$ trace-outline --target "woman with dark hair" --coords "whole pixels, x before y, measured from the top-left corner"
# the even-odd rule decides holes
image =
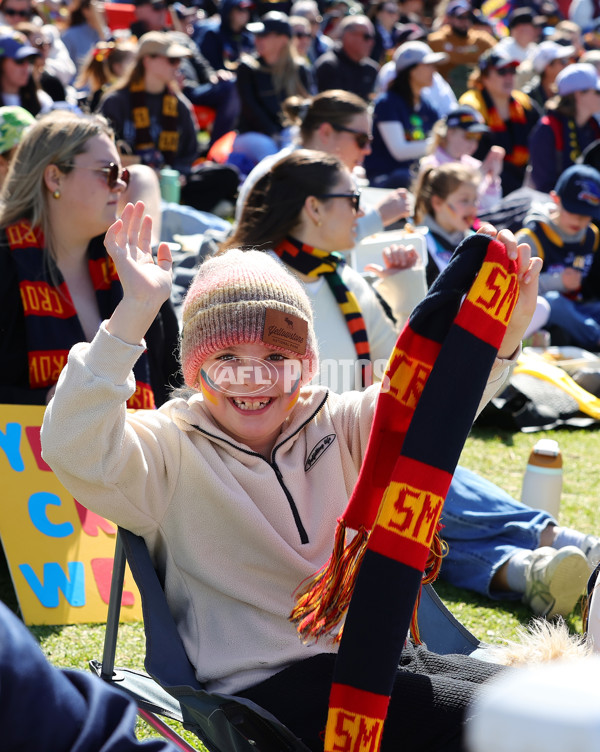
[[[377,0],[368,7],[367,16],[373,23],[375,34],[375,41],[369,57],[381,64],[387,62],[390,58],[393,51],[398,43],[399,32],[397,26],[400,16],[400,9],[396,0]]]
[[[111,35],[103,17],[103,3],[99,3],[95,0],[76,0],[74,4],[70,6],[70,12],[66,30],[62,33],[61,38],[79,72],[87,53],[96,46],[99,41],[106,39]]]
[[[365,160],[365,167],[369,181],[375,187],[408,187],[412,179],[411,166],[426,154],[429,144],[428,135],[441,114],[421,98],[421,90],[432,85],[435,64],[447,59],[446,53],[434,53],[424,42],[412,41],[400,45],[394,54],[396,73],[386,92],[379,96],[375,103],[374,114],[374,136],[371,153]]]
[[[33,72],[34,61],[40,54],[36,48],[30,46],[25,35],[7,27],[0,27],[0,104],[7,106],[21,106],[35,116],[50,109],[52,105],[52,99],[47,93],[40,89],[34,79]]]
[[[480,145],[474,156],[479,159],[484,159],[492,146],[501,146],[505,151],[504,165],[501,175],[503,196],[523,186],[530,157],[529,142],[532,131],[540,116],[540,112],[534,101],[526,94],[514,88],[514,79],[518,62],[502,49],[494,47],[483,54],[479,62],[479,68],[472,73],[469,79],[469,88],[459,99],[460,104],[468,105],[481,113],[490,131],[483,135]]]
[[[531,177],[535,189],[548,193],[553,190],[561,174],[570,166],[576,163],[581,155],[590,144],[600,138],[600,125],[595,117],[600,111],[600,81],[595,66],[588,64],[572,64],[563,69],[557,76],[556,82],[558,94],[546,102],[546,111],[533,130],[531,136],[529,145],[530,151]]]

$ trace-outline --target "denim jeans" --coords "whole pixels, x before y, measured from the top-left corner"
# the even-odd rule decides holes
[[[550,291],[544,295],[550,306],[550,315],[548,321],[548,325],[560,326],[573,340],[575,344],[581,347],[596,350],[600,345],[600,301],[579,302],[573,301],[556,291]]]
[[[555,519],[546,512],[525,506],[495,485],[463,467],[458,465],[445,502],[441,520],[444,527],[441,532],[442,537],[448,544],[450,550],[442,562],[440,577],[453,585],[495,598],[516,598],[521,597],[507,592],[491,591],[491,580],[498,569],[519,549],[536,549],[539,545],[540,534],[549,523],[557,524]]]

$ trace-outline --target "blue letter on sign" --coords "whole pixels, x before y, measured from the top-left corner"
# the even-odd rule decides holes
[[[21,572],[43,606],[47,608],[56,608],[59,604],[59,588],[63,592],[70,605],[74,607],[80,607],[85,605],[85,578],[83,562],[68,562],[68,578],[58,562],[50,562],[43,565],[43,584],[38,580],[37,576],[30,565],[26,564],[18,565]]]
[[[8,423],[6,426],[6,433],[0,432],[0,447],[5,453],[12,470],[16,472],[23,472],[25,468],[23,459],[20,452],[21,426],[17,423]]]
[[[53,538],[62,538],[67,537],[74,532],[74,528],[71,522],[65,522],[58,524],[52,523],[48,518],[46,514],[46,507],[50,505],[61,506],[61,499],[57,495],[46,492],[37,492],[30,496],[28,505],[30,518],[35,527],[43,534]]]

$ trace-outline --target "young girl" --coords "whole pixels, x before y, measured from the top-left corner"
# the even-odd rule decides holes
[[[483,134],[489,132],[489,128],[485,123],[480,113],[468,106],[463,106],[451,111],[434,125],[432,133],[432,143],[427,155],[420,160],[419,171],[451,162],[458,162],[471,169],[480,172],[482,177],[478,187],[479,211],[486,211],[501,199],[502,195],[500,176],[505,152],[502,147],[492,146],[483,162],[473,157]]]
[[[42,435],[44,456],[70,492],[92,509],[144,537],[163,579],[166,595],[197,677],[212,691],[241,694],[268,709],[315,750],[321,749],[336,648],[326,640],[304,646],[288,618],[297,585],[323,565],[331,553],[335,526],[357,478],[372,420],[379,387],[337,396],[320,387],[307,386],[318,364],[310,304],[301,286],[277,260],[264,253],[232,249],[204,262],[190,288],[184,305],[181,353],[184,378],[194,395],[173,400],[158,410],[128,413],[124,403],[135,387],[131,368],[144,349],[143,335],[170,291],[172,271],[168,245],[160,244],[155,263],[150,248],[151,220],[142,220],[143,206],[128,206],[109,231],[106,243],[123,285],[125,298],[91,343],[76,345],[46,415]],[[465,656],[436,656],[407,643],[385,727],[383,749],[443,750],[459,749],[465,708],[475,686],[498,669]],[[510,233],[498,236],[519,266],[519,297],[497,357],[513,356],[534,302],[539,263],[522,254]],[[506,365],[496,359],[485,393],[495,390]]]
[[[427,283],[429,287],[448,263],[456,247],[465,237],[473,232],[472,227],[477,215],[479,176],[477,172],[457,162],[453,162],[424,170],[419,175],[413,190],[415,197],[415,209],[414,216],[415,224],[425,226],[428,230],[426,237],[428,248]]]

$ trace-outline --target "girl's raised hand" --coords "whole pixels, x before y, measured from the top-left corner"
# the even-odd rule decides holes
[[[410,268],[416,264],[419,258],[417,251],[412,245],[404,246],[394,244],[385,248],[382,253],[382,258],[384,262],[384,266],[377,264],[369,264],[365,266],[365,271],[373,273],[381,278],[388,276],[404,269]]]
[[[148,216],[144,216],[144,202],[139,202],[134,206],[128,203],[120,216],[107,231],[104,242],[108,253],[113,260],[123,288],[123,298],[115,310],[107,326],[110,333],[132,344],[138,344],[141,340],[164,302],[169,298],[172,284],[172,261],[168,244],[160,243],[155,261],[152,253],[151,242],[152,219]]]

